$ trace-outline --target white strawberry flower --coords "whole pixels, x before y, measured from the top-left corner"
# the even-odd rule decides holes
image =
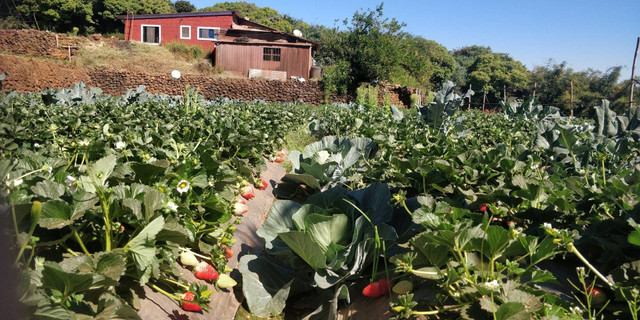
[[[178,207],[177,203],[176,205],[173,201],[168,201],[166,205],[166,206],[170,211],[177,212]]]
[[[66,177],[64,182],[69,186],[74,186],[76,184],[76,180],[73,176],[69,175]]]
[[[189,182],[185,180],[181,180],[177,185],[176,190],[181,194],[186,192],[189,190],[190,184]]]
[[[122,141],[118,141],[117,143],[116,141],[115,148],[117,149],[121,149],[125,148],[126,144],[126,143]]]
[[[482,285],[486,288],[492,291],[497,291],[495,290],[499,289],[500,285],[497,280],[493,280],[489,282],[486,282]]]
[[[16,187],[20,185],[24,182],[23,179],[19,178],[17,179],[13,179],[9,181],[6,182],[6,185],[11,188],[12,187]]]

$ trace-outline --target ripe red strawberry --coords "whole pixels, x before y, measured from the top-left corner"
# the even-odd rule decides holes
[[[381,296],[382,294],[379,282],[373,282],[365,287],[362,291],[362,294],[365,296],[374,298],[377,297]]]
[[[219,274],[218,273],[211,265],[206,262],[202,261],[196,266],[194,270],[194,274],[198,279],[205,280],[213,280],[217,279]]]
[[[508,221],[507,224],[508,227],[511,228],[515,228],[516,224],[516,222],[512,221]]]
[[[226,246],[223,246],[223,248],[225,251],[225,255],[226,259],[230,259],[233,255],[233,253],[232,249]]]
[[[608,299],[606,293],[604,292],[600,289],[596,287],[588,287],[588,290],[591,296],[591,301],[592,305],[597,306],[603,305]]]
[[[252,186],[248,185],[243,188],[241,196],[244,198],[248,200],[254,197],[255,197],[254,190]]]
[[[479,206],[479,210],[482,212],[488,211],[487,210],[487,206],[486,204],[482,204]]]
[[[195,312],[203,310],[203,308],[197,304],[183,301],[181,305],[182,309],[186,311],[191,311]],[[192,292],[188,291],[183,295],[182,299],[188,301],[193,301],[195,296]]]
[[[391,283],[388,279],[384,278],[383,278],[378,281],[380,290],[381,291],[381,295],[383,295],[389,292],[389,287],[393,285]]]
[[[261,178],[259,184],[260,182],[260,186],[258,188],[259,190],[263,190],[267,189],[268,185],[266,181],[265,180]]]
[[[277,163],[279,163],[283,162],[283,157],[281,156],[276,156],[274,161]]]

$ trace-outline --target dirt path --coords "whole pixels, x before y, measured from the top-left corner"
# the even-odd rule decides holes
[[[194,320],[205,319],[228,320],[234,319],[237,311],[243,299],[240,273],[237,270],[238,258],[248,253],[258,254],[264,245],[263,240],[255,234],[257,229],[263,222],[274,199],[272,192],[274,186],[285,175],[285,169],[277,163],[267,162],[267,169],[263,172],[262,176],[269,185],[268,189],[261,191],[256,189],[256,197],[246,202],[250,210],[242,216],[242,222],[237,228],[235,235],[236,242],[232,248],[234,255],[229,261],[228,265],[235,270],[230,274],[238,283],[234,290],[216,292],[212,284],[208,286],[215,292],[211,297],[211,312],[205,313],[184,312],[175,301],[145,286],[146,299],[142,300],[139,315],[144,319],[151,319]],[[204,281],[197,280],[189,270],[183,269],[183,276],[187,281],[205,283]]]

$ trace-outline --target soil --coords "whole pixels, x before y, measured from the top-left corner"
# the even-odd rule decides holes
[[[38,91],[44,88],[68,88],[73,87],[75,83],[82,82],[87,83],[90,79],[85,69],[80,68],[59,62],[58,63],[38,58],[29,58],[10,55],[0,54],[0,73],[5,72],[9,75],[2,81],[2,90],[16,90],[22,92],[31,92]]]

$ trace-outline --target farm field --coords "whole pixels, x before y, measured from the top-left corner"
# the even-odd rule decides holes
[[[27,314],[44,319],[138,318],[143,288],[165,295],[181,313],[207,319],[207,310],[216,307],[216,292],[234,292],[244,298],[243,308],[259,318],[344,319],[352,301],[364,309],[390,301],[382,315],[367,314],[367,318],[517,319],[638,319],[640,300],[640,107],[619,115],[610,110],[607,100],[593,107],[592,119],[563,117],[557,108],[539,105],[533,100],[511,102],[498,113],[459,110],[463,97],[454,93],[454,83],[446,82],[429,105],[407,109],[346,104],[323,106],[204,99],[188,88],[182,96],[172,97],[131,90],[117,98],[83,87],[26,94],[0,93],[0,125],[3,232],[11,239],[11,262],[20,272],[18,294]],[[267,163],[280,163],[289,171],[273,189],[274,201],[256,235],[265,243],[261,252],[230,251],[254,195],[267,185],[261,178]],[[238,260],[237,270],[229,267],[229,258]]]

